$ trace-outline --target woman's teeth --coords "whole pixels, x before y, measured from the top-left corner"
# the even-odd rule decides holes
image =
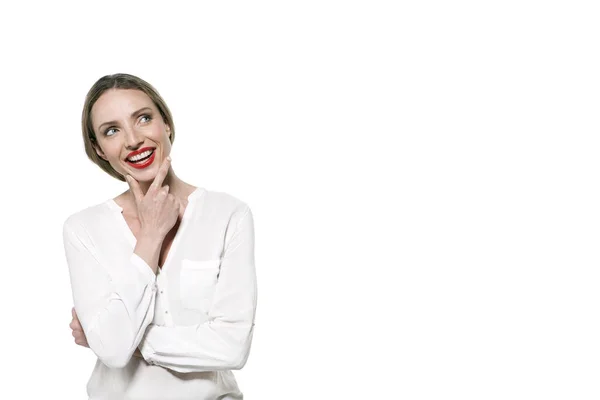
[[[151,156],[154,150],[149,150],[144,152],[130,158],[127,158],[127,161],[133,163],[138,163],[144,161]]]

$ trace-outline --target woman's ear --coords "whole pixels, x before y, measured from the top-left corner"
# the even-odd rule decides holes
[[[99,157],[105,160],[106,161],[108,161],[104,153],[101,149],[97,144],[94,144],[93,146],[95,150]]]

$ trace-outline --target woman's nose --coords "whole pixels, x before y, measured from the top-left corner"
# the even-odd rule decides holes
[[[135,128],[129,128],[125,130],[126,144],[128,148],[135,148],[142,144],[143,144],[144,140],[143,136],[138,132],[137,132]]]

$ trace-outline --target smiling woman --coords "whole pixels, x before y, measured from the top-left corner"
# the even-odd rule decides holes
[[[98,358],[87,387],[89,399],[243,399],[232,372],[243,367],[248,358],[253,335],[257,296],[254,256],[254,220],[249,205],[225,192],[215,192],[186,183],[176,176],[171,165],[170,155],[175,133],[172,116],[164,100],[150,84],[132,75],[117,74],[103,77],[92,86],[86,98],[82,116],[82,127],[86,153],[91,160],[111,176],[128,183],[129,189],[114,197],[70,215],[63,225],[64,248],[69,270],[74,304],[71,326],[76,343],[91,349]]]
[[[109,115],[117,115],[126,114],[126,120],[135,121],[139,118],[141,123],[148,123],[156,116],[164,125],[164,129],[168,131],[168,140],[171,145],[175,139],[175,128],[173,118],[170,110],[166,103],[155,88],[147,82],[135,76],[127,74],[116,74],[103,77],[92,86],[86,97],[82,114],[82,129],[85,151],[90,160],[112,176],[120,180],[125,181],[123,174],[113,168],[107,158],[102,155],[103,151],[99,142],[113,135],[113,125],[119,125],[119,120],[112,119]],[[138,109],[130,110],[130,114],[125,113],[133,105],[122,96],[125,92],[132,102],[137,101],[145,105]],[[115,91],[123,92],[115,96]],[[93,113],[97,120],[93,122]],[[123,105],[128,109],[122,110]],[[96,132],[101,134],[97,137]],[[96,129],[93,123],[97,124]],[[108,117],[109,119],[101,120]]]

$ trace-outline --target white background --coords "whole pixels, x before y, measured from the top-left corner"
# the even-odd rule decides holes
[[[74,344],[70,328],[72,296],[60,229],[67,215],[121,193],[127,185],[109,177],[85,157],[79,119],[86,91],[103,75],[120,72],[135,74],[155,85],[175,115],[176,137],[172,154],[174,171],[189,184],[229,193],[248,203],[254,212],[259,293],[255,336],[248,364],[235,375],[247,399],[598,399],[600,366],[599,213],[599,14],[592,2],[562,1],[317,1],[167,3],[150,1],[30,2],[0,6],[0,87],[2,198],[1,399],[82,399],[96,358],[90,350]]]

